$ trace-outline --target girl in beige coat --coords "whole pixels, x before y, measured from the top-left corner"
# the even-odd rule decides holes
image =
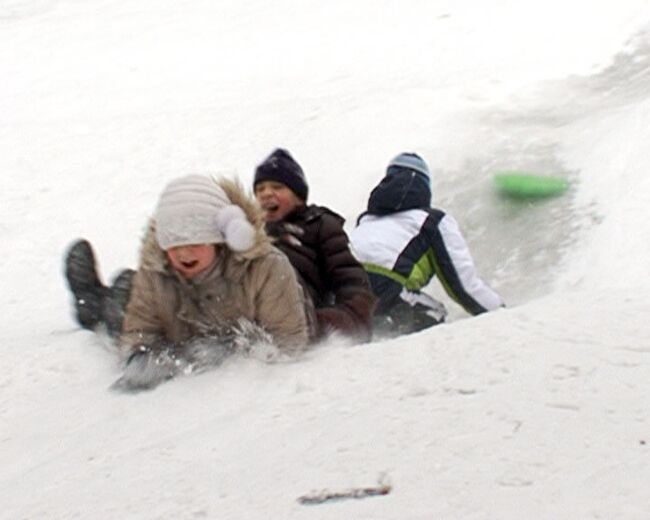
[[[252,326],[263,330],[281,351],[292,353],[299,351],[307,344],[308,336],[304,295],[291,265],[285,256],[272,246],[264,231],[263,217],[256,203],[247,197],[238,183],[226,180],[215,181],[207,177],[192,175],[171,181],[161,195],[153,218],[145,235],[139,267],[133,279],[133,286],[124,321],[120,342],[128,354],[172,347],[200,338],[228,338]]]

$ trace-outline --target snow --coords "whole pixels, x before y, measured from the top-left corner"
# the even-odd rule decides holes
[[[650,333],[647,266],[650,255],[650,150],[650,1],[573,1],[315,0],[241,1],[5,0],[0,2],[0,234],[5,260],[0,280],[0,363],[0,519],[125,518],[341,519],[649,518],[650,394]],[[98,335],[77,329],[61,271],[64,248],[79,235],[94,242],[106,279],[123,266],[135,266],[142,229],[166,181],[192,172],[236,175],[249,184],[255,166],[276,146],[287,146],[306,169],[313,200],[345,215],[350,230],[389,159],[401,151],[421,152],[433,172],[434,199],[460,222],[482,276],[508,301],[509,308],[471,319],[448,301],[452,322],[412,336],[355,347],[333,341],[292,362],[269,364],[257,359],[232,359],[215,371],[172,381],[151,392],[129,397],[107,390],[121,371],[115,356]],[[565,196],[532,204],[496,197],[490,176],[505,168],[564,175],[573,186]],[[311,506],[298,504],[297,498],[313,490],[374,486],[382,474],[393,485],[390,495]]]

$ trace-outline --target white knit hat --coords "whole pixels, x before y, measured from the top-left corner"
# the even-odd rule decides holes
[[[211,178],[199,175],[190,175],[173,180],[166,186],[159,199],[155,214],[157,243],[162,249],[167,250],[173,247],[187,245],[224,243],[231,249],[238,252],[248,250],[254,245],[255,231],[241,207],[232,203],[222,188]]]

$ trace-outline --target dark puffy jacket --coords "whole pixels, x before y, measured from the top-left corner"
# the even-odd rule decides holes
[[[376,299],[371,290],[366,272],[350,251],[348,237],[343,229],[344,218],[325,207],[310,205],[296,210],[279,222],[269,222],[266,226],[268,234],[276,239],[275,245],[286,254],[310,296],[316,309],[317,327],[317,338],[321,338],[331,331],[338,331],[359,341],[369,341],[372,332],[371,325]]]

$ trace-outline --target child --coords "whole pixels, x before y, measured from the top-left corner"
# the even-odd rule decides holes
[[[265,213],[267,233],[276,239],[275,246],[286,254],[311,298],[315,308],[316,322],[315,340],[322,338],[331,332],[336,331],[360,341],[368,341],[371,337],[372,318],[375,302],[365,271],[350,251],[348,238],[343,229],[344,219],[326,207],[306,203],[308,195],[308,186],[302,168],[285,149],[276,149],[256,169],[253,186],[255,195]]]
[[[161,195],[143,242],[139,267],[133,278],[119,343],[130,354],[181,344],[202,337],[228,338],[243,323],[251,323],[263,329],[281,350],[292,353],[301,349],[307,344],[308,334],[303,291],[288,260],[272,246],[263,229],[263,220],[257,204],[246,196],[238,184],[225,180],[215,181],[207,177],[194,175],[172,180]],[[68,255],[68,280],[79,280],[78,271],[94,271],[94,258],[81,255],[89,244],[82,242],[75,244]],[[86,262],[69,262],[74,253]],[[105,317],[97,312],[90,321],[100,321]],[[86,286],[91,287],[98,277],[94,275]],[[81,295],[75,294],[78,309]]]
[[[478,277],[468,247],[453,217],[439,209],[431,208],[431,191],[429,170],[424,160],[415,153],[401,153],[390,162],[385,176],[371,193],[366,211],[358,219],[357,226],[350,234],[352,247],[368,273],[373,292],[380,298],[376,313],[378,326],[386,334],[396,333],[403,334],[417,331],[443,322],[447,313],[443,305],[420,291],[436,275],[449,296],[471,314],[475,315],[504,306],[501,298]]]

